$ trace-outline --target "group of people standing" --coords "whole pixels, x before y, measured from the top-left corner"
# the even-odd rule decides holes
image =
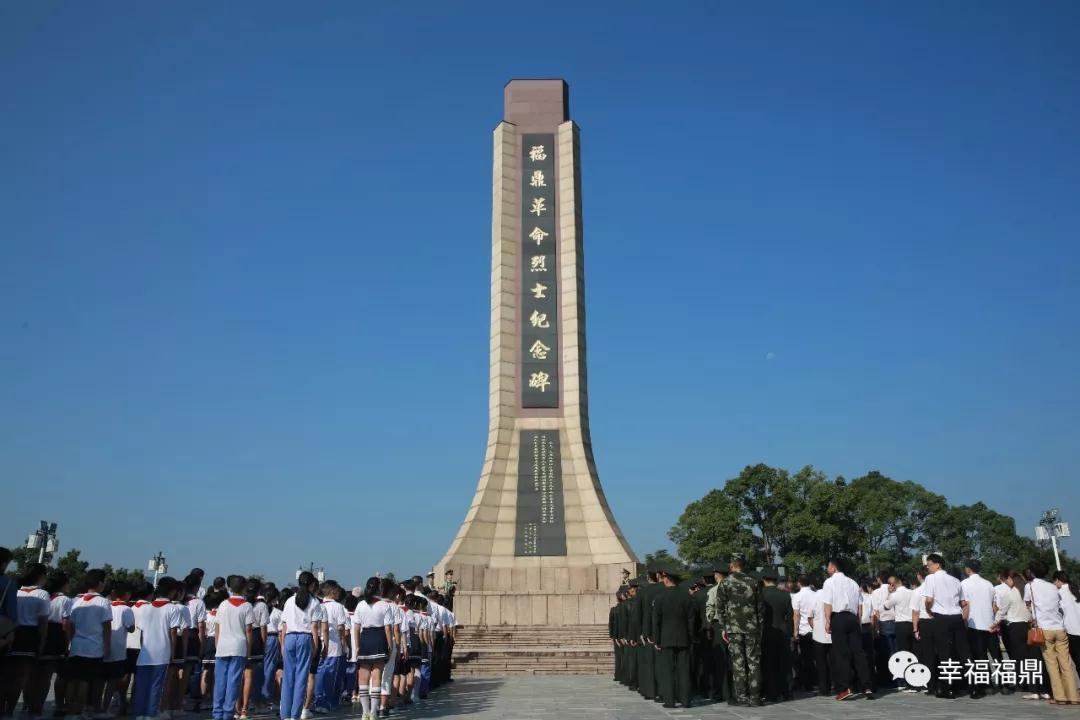
[[[452,597],[448,599],[417,575],[403,582],[374,576],[349,592],[334,580],[319,581],[311,572],[300,572],[296,586],[279,589],[272,583],[236,575],[217,578],[206,588],[203,572],[196,568],[183,580],[163,576],[155,584],[114,581],[101,569],[88,570],[75,589],[66,574],[35,563],[25,567],[17,585],[2,573],[11,559],[11,552],[0,547],[0,618],[6,619],[0,633],[0,716],[12,716],[21,700],[30,720],[42,718],[50,689],[54,694],[53,716],[79,720],[130,715],[139,720],[168,720],[209,710],[213,720],[246,720],[251,715],[276,711],[282,720],[310,720],[348,703],[359,706],[364,720],[388,716],[394,707],[422,702],[431,689],[449,681],[456,622],[452,609],[453,580],[444,585]]]
[[[862,697],[873,700],[881,689],[928,693],[951,699],[963,693],[977,699],[992,693],[1024,692],[1024,699],[1077,705],[1077,669],[1080,665],[1080,601],[1065,572],[1048,577],[1046,566],[1033,561],[1024,573],[999,570],[996,585],[981,577],[978,560],[965,561],[961,579],[946,572],[941,555],[927,555],[924,569],[910,579],[889,571],[858,583],[844,574],[842,560],[829,562],[824,581],[801,574],[793,584],[771,568],[749,573],[738,555],[709,575],[686,581],[668,570],[648,571],[643,579],[631,579],[626,572],[609,619],[609,632],[615,647],[615,680],[666,707],[689,706],[695,698],[750,706],[793,699],[798,691],[847,700]],[[902,650],[912,654],[925,669],[904,680],[905,664],[890,666],[889,659]]]

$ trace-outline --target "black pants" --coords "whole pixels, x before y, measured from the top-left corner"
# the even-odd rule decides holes
[[[813,641],[813,652],[816,666],[817,684],[817,691],[819,695],[831,695],[832,691],[830,661],[831,646],[830,644]]]
[[[849,612],[833,612],[831,617],[832,661],[833,678],[837,689],[841,692],[846,689],[852,689],[853,684],[851,674],[853,664],[858,681],[865,690],[871,687],[870,672],[863,646],[862,632],[858,617]]]
[[[858,689],[862,691],[877,689],[877,681],[874,669],[876,666],[876,654],[875,641],[872,624],[861,624],[862,644],[871,680],[869,685],[863,685]]]
[[[669,706],[677,702],[682,703],[684,707],[689,707],[691,694],[690,679],[690,651],[688,647],[663,647],[660,653],[660,661],[663,665],[663,672],[661,678],[663,685],[660,689],[660,694],[665,705]]]
[[[915,653],[915,639],[913,633],[912,622],[897,622],[895,625],[895,651],[899,652],[903,651]],[[906,681],[902,678],[893,680],[897,687],[906,687]]]
[[[1069,651],[1075,668],[1080,672],[1080,635],[1068,635]]]
[[[775,701],[781,698],[790,698],[791,694],[792,667],[791,658],[791,638],[781,630],[770,626],[764,629],[764,641],[762,649],[762,689],[765,696],[771,700]]]
[[[971,657],[965,623],[961,615],[938,615],[933,619],[930,636],[934,661],[930,666],[937,690],[954,691],[964,686],[964,664]],[[959,664],[960,679],[950,683],[941,681],[940,675],[941,663],[948,660]]]
[[[807,691],[812,691],[815,684],[815,669],[814,646],[811,632],[799,637],[798,644],[798,686]]]
[[[717,700],[725,701],[734,698],[734,688],[729,655],[727,645],[723,642],[721,632],[715,624],[712,653],[713,668],[712,685],[712,697]]]

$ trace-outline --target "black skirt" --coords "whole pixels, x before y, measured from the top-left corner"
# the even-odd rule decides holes
[[[202,659],[202,653],[200,643],[199,634],[197,630],[189,629],[187,632],[187,661],[196,661]]]
[[[53,660],[57,660],[66,656],[68,651],[68,640],[62,623],[50,622],[47,627],[44,659]]]
[[[359,663],[369,662],[384,661],[388,659],[389,648],[384,627],[368,627],[361,630],[357,659]]]
[[[40,631],[38,626],[20,625],[15,628],[13,643],[9,652],[9,656],[14,657],[36,657],[39,648],[40,638]]]
[[[204,664],[211,665],[215,662],[216,654],[216,646],[215,637],[211,636],[207,636],[202,648],[203,654],[202,660]]]

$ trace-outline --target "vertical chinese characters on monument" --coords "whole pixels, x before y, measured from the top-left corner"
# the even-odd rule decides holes
[[[563,498],[558,431],[526,431],[520,433],[520,451],[518,465],[518,486],[517,527],[515,550],[516,556],[561,556],[566,554],[566,540],[563,513]]]
[[[554,134],[524,134],[522,148],[522,176],[521,181],[522,215],[521,223],[522,239],[521,285],[522,331],[521,397],[523,408],[559,408],[558,318],[559,298],[557,289],[559,269],[556,250],[555,139]]]

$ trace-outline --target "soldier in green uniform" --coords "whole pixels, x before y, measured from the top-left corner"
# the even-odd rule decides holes
[[[706,618],[709,624],[709,631],[711,635],[713,664],[712,669],[712,699],[719,701],[730,701],[734,698],[728,649],[723,637],[723,630],[719,624],[719,619],[716,612],[718,593],[720,586],[729,573],[728,568],[718,564],[714,571],[715,584],[707,591]]]
[[[663,671],[660,677],[661,683],[659,689],[665,708],[673,708],[677,702],[689,708],[691,696],[689,654],[694,623],[694,608],[689,594],[685,588],[678,588],[678,578],[665,570],[662,576],[664,590],[654,599],[653,612],[654,641],[660,650],[660,662]]]
[[[789,700],[793,699],[792,682],[792,660],[793,612],[791,595],[777,586],[778,574],[775,569],[767,568],[762,574],[764,585],[762,592],[762,599],[764,604],[762,662],[763,678],[763,688],[765,696],[769,701]]]
[[[627,605],[627,621],[625,637],[626,646],[625,651],[625,666],[627,678],[627,684],[630,690],[638,691],[640,679],[639,662],[639,652],[641,641],[641,610],[642,602],[639,596],[639,584],[635,579],[629,583]]]
[[[729,564],[730,573],[718,590],[716,612],[730,656],[734,695],[732,704],[756,706],[761,705],[760,688],[761,670],[760,666],[763,607],[759,582],[743,571],[744,560],[739,556],[733,556]]]
[[[657,651],[653,642],[652,612],[653,608],[653,601],[657,592],[661,587],[657,582],[657,571],[648,571],[646,575],[646,583],[639,590],[642,632],[642,642],[639,648],[639,664],[638,669],[639,691],[645,699],[650,700],[657,697]]]

